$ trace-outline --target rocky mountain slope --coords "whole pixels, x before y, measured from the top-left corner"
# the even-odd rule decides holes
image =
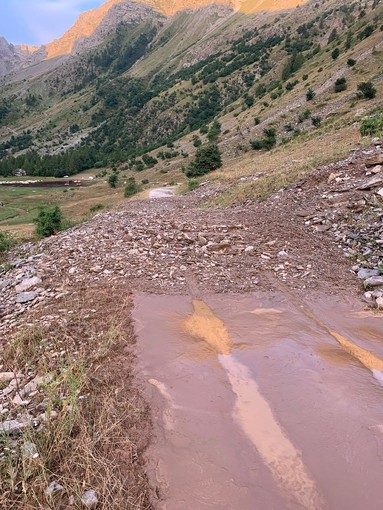
[[[169,166],[180,174],[200,145],[216,137],[225,162],[262,146],[265,130],[272,135],[272,146],[301,141],[306,135],[321,136],[340,126],[352,126],[372,112],[378,113],[381,95],[382,5],[373,0],[362,5],[326,0],[320,3],[310,2],[295,9],[252,13],[236,12],[225,6],[209,6],[202,9],[181,11],[169,18],[147,5],[130,2],[104,5],[101,14],[107,13],[91,36],[77,41],[71,55],[44,61],[9,75],[0,90],[1,106],[0,147],[4,160],[0,165],[3,176],[23,166],[30,173],[66,175],[85,168],[124,163],[126,171],[135,172],[154,167],[165,172]],[[371,81],[374,98],[359,97],[358,86]],[[27,154],[18,160],[5,157],[17,153]],[[215,122],[220,130],[215,135],[208,132]],[[275,5],[258,3],[257,8]],[[32,149],[38,153],[40,160],[33,153],[25,152]]]

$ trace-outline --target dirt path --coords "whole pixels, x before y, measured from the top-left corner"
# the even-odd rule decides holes
[[[235,510],[271,510],[380,509],[383,503],[381,450],[383,446],[383,412],[380,404],[383,390],[378,378],[383,362],[383,325],[380,317],[362,311],[359,303],[315,295],[302,310],[280,291],[247,295],[207,295],[204,301],[193,301],[190,297],[136,295],[134,316],[138,335],[139,368],[154,412],[155,438],[149,452],[152,482],[159,496],[156,508],[170,510],[181,508]],[[314,310],[314,315],[307,314],[308,309]]]
[[[352,154],[347,160],[318,170],[262,203],[252,202],[225,209],[206,209],[203,202],[223,189],[201,187],[190,195],[128,202],[116,210],[98,214],[89,221],[53,237],[18,249],[0,279],[0,335],[4,344],[30,328],[41,327],[55,334],[62,329],[76,346],[84,343],[84,329],[76,328],[67,335],[73,320],[86,327],[96,318],[88,344],[91,353],[106,312],[113,325],[118,304],[134,293],[138,365],[129,351],[125,370],[129,379],[135,370],[152,408],[154,437],[148,453],[153,508],[172,510],[190,509],[243,510],[361,510],[380,510],[383,502],[381,454],[383,422],[382,402],[383,334],[381,315],[364,304],[362,282],[356,275],[360,270],[378,275],[383,252],[383,210],[380,192],[383,180],[381,144]],[[150,417],[143,412],[131,458],[118,465],[119,480],[141,480],[136,509],[150,509],[149,486],[143,474],[145,447],[150,423]],[[34,397],[25,404],[6,407],[3,420],[21,420],[27,411],[34,419],[40,411]],[[98,486],[100,478],[88,484],[99,491],[104,508],[115,508],[113,491]],[[107,389],[120,387],[121,374],[106,363],[105,368],[110,377]],[[112,406],[129,405],[124,391],[108,393]],[[41,360],[63,352],[60,344],[41,348]],[[376,307],[383,292],[378,284],[371,293]],[[113,428],[106,430],[105,444],[114,444]],[[98,309],[91,304],[105,293]],[[14,366],[4,364],[2,370],[14,371]],[[132,466],[138,459],[140,468],[136,474]],[[27,285],[27,296],[16,289]],[[132,508],[126,499],[120,510]],[[85,302],[75,305],[86,290]],[[30,371],[23,367],[25,384]],[[377,167],[365,165],[372,157]],[[90,361],[90,372],[98,367]],[[16,389],[10,388],[13,403]],[[130,324],[130,307],[125,320]],[[96,403],[93,415],[100,413]],[[3,393],[4,404],[10,399]]]

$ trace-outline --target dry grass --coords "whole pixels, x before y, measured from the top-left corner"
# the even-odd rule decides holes
[[[252,151],[226,164],[222,170],[215,173],[210,180],[223,184],[229,184],[230,188],[208,203],[209,205],[220,206],[226,206],[251,199],[264,200],[280,189],[289,185],[308,173],[314,170],[319,166],[338,161],[347,157],[352,149],[362,146],[366,146],[371,143],[371,139],[366,137],[362,139],[357,126],[348,126],[342,127],[330,126],[323,128],[321,134],[312,133],[298,138],[269,152],[258,152]],[[246,181],[241,181],[241,177],[254,176],[254,180]]]
[[[71,302],[55,304],[45,313],[54,314],[64,307],[76,310],[76,314],[66,315],[68,322],[53,323],[38,329],[34,327],[17,335],[7,348],[4,358],[7,367],[21,371],[32,370],[41,376],[50,375],[38,398],[46,402],[47,421],[42,428],[28,429],[23,439],[36,443],[39,454],[38,459],[25,459],[20,453],[20,445],[3,438],[6,455],[0,463],[0,509],[67,509],[70,496],[80,497],[86,489],[95,489],[100,499],[100,508],[107,509],[150,509],[147,480],[143,468],[143,457],[150,435],[150,420],[147,406],[132,380],[132,364],[134,357],[129,347],[135,342],[130,320],[131,297],[121,301],[121,295],[129,295],[125,289],[108,289],[94,288],[81,290]],[[47,501],[44,491],[53,479],[66,488],[61,498]],[[38,323],[38,316],[32,318],[33,323]],[[57,418],[50,414],[54,411],[58,413]],[[69,508],[80,508],[79,503]]]

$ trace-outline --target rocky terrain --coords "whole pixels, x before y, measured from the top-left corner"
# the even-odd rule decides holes
[[[35,244],[23,245],[12,253],[0,279],[1,307],[0,332],[6,355],[0,369],[0,435],[10,438],[9,451],[33,460],[39,457],[39,445],[29,439],[29,429],[40,435],[66,412],[62,403],[52,404],[49,395],[55,380],[52,374],[64,363],[78,358],[85,349],[89,360],[94,343],[85,341],[93,324],[98,336],[104,331],[100,319],[108,308],[102,295],[112,293],[110,307],[132,292],[167,294],[251,293],[257,290],[275,291],[280,284],[304,299],[306,293],[322,293],[347,296],[360,295],[369,307],[383,308],[382,246],[383,184],[383,149],[379,140],[370,149],[354,151],[346,160],[320,168],[286,189],[282,189],[265,202],[251,202],[224,209],[208,209],[203,205],[226,188],[203,186],[185,196],[128,203],[119,210],[100,214],[84,224]],[[62,484],[55,480],[43,488],[48,499],[53,495],[70,497]],[[84,498],[94,502],[85,508],[96,508],[98,496],[90,486]],[[70,390],[60,382],[61,399],[69,401]],[[36,355],[40,351],[48,369],[43,371]],[[27,350],[27,358],[20,358],[20,341]],[[74,397],[81,403],[88,393],[81,392]]]

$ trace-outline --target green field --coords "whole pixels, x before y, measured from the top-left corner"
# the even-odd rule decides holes
[[[90,214],[91,207],[100,203],[105,209],[119,204],[123,199],[123,189],[112,190],[105,182],[95,181],[90,186],[75,188],[61,187],[53,188],[31,187],[25,188],[0,186],[0,230],[12,231],[23,236],[33,234],[34,228],[34,220],[37,216],[39,207],[46,206],[59,205],[67,219],[74,221],[79,221]]]

